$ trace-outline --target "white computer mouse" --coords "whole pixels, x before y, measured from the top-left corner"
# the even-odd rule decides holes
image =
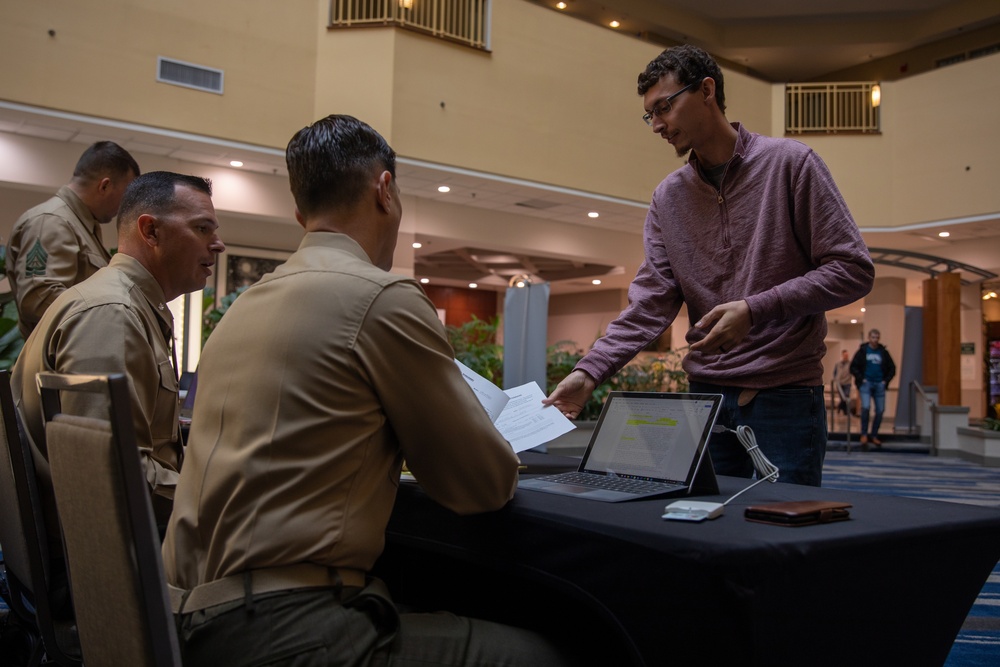
[[[662,518],[674,520],[699,521],[716,518],[722,515],[725,507],[722,503],[687,500],[678,500],[666,506]]]

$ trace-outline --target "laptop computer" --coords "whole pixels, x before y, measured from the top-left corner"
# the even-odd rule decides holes
[[[707,445],[722,403],[722,395],[705,394],[627,392],[616,391],[609,394],[590,442],[577,471],[520,479],[519,488],[608,502],[618,502],[643,498],[691,495],[714,495],[719,491]]]
[[[179,417],[180,423],[185,426],[190,425],[197,388],[197,371],[191,374],[186,394],[180,408]]]

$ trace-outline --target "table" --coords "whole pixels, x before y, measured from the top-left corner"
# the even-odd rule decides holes
[[[942,665],[976,596],[1000,556],[1000,511],[981,507],[782,484],[761,484],[733,501],[720,518],[702,524],[661,520],[664,499],[610,504],[519,489],[509,506],[491,514],[460,517],[436,504],[415,483],[402,483],[387,533],[386,550],[376,569],[399,597],[509,622],[521,621],[549,632],[569,624],[569,637],[593,649],[594,664],[623,665],[769,665]],[[850,521],[806,527],[780,527],[744,521],[743,508],[750,504],[808,498],[852,502]],[[575,468],[576,459],[523,453],[530,474],[544,468]],[[721,495],[703,498],[721,502],[747,485],[748,480],[720,477]]]

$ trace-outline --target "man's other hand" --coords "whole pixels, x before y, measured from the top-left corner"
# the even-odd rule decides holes
[[[752,325],[751,311],[745,300],[740,300],[719,305],[715,307],[699,320],[693,327],[708,332],[702,339],[690,346],[691,351],[700,351],[708,354],[728,352],[746,336]]]

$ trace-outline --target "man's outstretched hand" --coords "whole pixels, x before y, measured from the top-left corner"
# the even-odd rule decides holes
[[[586,372],[575,370],[565,377],[553,391],[550,396],[542,401],[544,405],[555,405],[568,419],[575,419],[580,413],[596,387],[595,381]]]

